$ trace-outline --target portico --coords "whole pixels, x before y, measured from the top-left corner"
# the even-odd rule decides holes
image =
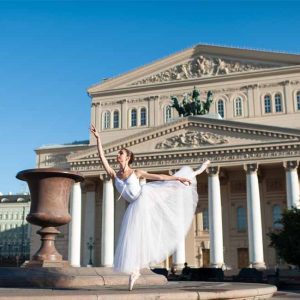
[[[299,203],[298,186],[298,163],[294,156],[298,154],[300,143],[294,141],[300,137],[289,133],[276,132],[274,127],[264,127],[264,134],[270,137],[273,151],[272,156],[265,140],[262,148],[260,144],[261,129],[255,125],[247,126],[247,133],[243,138],[243,145],[234,143],[235,138],[231,133],[237,131],[244,132],[244,124],[229,124],[223,120],[202,119],[198,117],[188,117],[167,125],[158,132],[151,131],[151,137],[146,133],[142,136],[135,136],[131,139],[127,137],[125,144],[120,141],[105,148],[109,162],[114,165],[115,152],[122,147],[128,147],[129,143],[136,156],[136,162],[134,167],[142,168],[150,172],[157,172],[168,173],[186,164],[197,167],[205,157],[213,161],[205,173],[197,177],[198,183],[199,203],[191,231],[196,241],[196,248],[192,249],[184,240],[172,257],[172,263],[180,268],[187,259],[191,265],[198,266],[203,265],[203,257],[197,260],[196,249],[204,250],[209,250],[210,256],[210,266],[215,267],[223,267],[227,265],[237,267],[237,261],[232,261],[227,253],[231,247],[228,236],[244,248],[248,249],[249,265],[256,268],[266,268],[265,256],[271,256],[266,253],[268,242],[265,236],[267,230],[262,226],[269,227],[273,224],[265,224],[266,206],[266,198],[273,181],[283,178],[289,182],[288,189],[282,192],[282,200],[278,202],[282,208],[288,205],[288,198],[295,199],[294,204]],[[79,154],[69,156],[71,169],[83,173],[88,170],[90,179],[93,171],[98,179],[93,191],[90,187],[86,197],[85,212],[89,217],[85,223],[88,229],[82,230],[89,235],[83,238],[84,244],[94,231],[98,231],[101,250],[98,260],[102,266],[111,266],[113,262],[114,249],[122,216],[119,210],[122,202],[122,212],[124,212],[126,204],[123,200],[117,201],[119,195],[114,188],[112,181],[104,175],[104,170],[100,168],[95,147],[94,153],[83,151]],[[206,143],[201,142],[201,148],[192,148],[186,145],[192,127],[194,131],[194,135],[201,139],[197,132],[205,133],[206,139],[210,136],[212,140]],[[101,233],[98,225],[91,216],[91,212],[96,210],[95,203],[91,199],[97,194],[97,190],[102,190],[101,209]],[[248,225],[244,228],[237,228],[237,217],[236,212],[232,207],[241,205],[247,213]],[[162,150],[161,146],[170,134],[181,136],[181,144],[177,144],[172,149]],[[207,229],[203,228],[204,207],[208,208],[208,215],[209,225]],[[151,149],[147,154],[139,149],[149,149],[151,143],[153,148],[159,145],[160,150],[154,154],[155,149]],[[86,263],[88,259],[88,252],[82,252],[81,263]],[[76,203],[78,195],[74,191],[71,203]],[[79,220],[77,216],[80,204],[72,220]],[[224,216],[226,206],[231,207],[226,213],[231,216]],[[279,171],[281,174],[277,179],[272,177]],[[76,243],[72,243],[74,249],[71,253],[76,252]],[[227,134],[219,133],[227,127]],[[292,140],[293,151],[288,143]],[[254,131],[258,139],[254,142]],[[103,173],[100,177],[97,175],[99,171]],[[280,134],[282,138],[274,138]],[[223,150],[219,148],[221,142]],[[249,155],[249,151],[256,154]],[[237,253],[237,247],[233,252]],[[228,226],[230,231],[228,235]]]

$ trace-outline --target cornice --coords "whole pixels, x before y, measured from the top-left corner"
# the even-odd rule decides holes
[[[241,165],[255,163],[267,164],[279,162],[285,162],[291,160],[299,160],[300,156],[300,142],[296,143],[284,143],[280,144],[259,146],[233,147],[230,149],[200,149],[186,151],[163,153],[154,153],[136,154],[135,159],[134,168],[143,168],[147,170],[167,170],[173,168],[175,166],[179,167],[187,164],[195,167],[201,163],[205,159],[211,160],[211,166],[228,167],[228,166]],[[70,163],[70,169],[74,171],[79,171],[83,172],[90,171],[96,171],[101,173],[105,172],[100,164],[100,160],[94,157],[95,158],[83,161],[75,161]],[[115,157],[107,156],[109,164],[114,168],[118,168]]]
[[[105,90],[96,92],[92,92],[89,94],[91,97],[112,96],[117,96],[129,94],[134,93],[162,91],[164,90],[180,88],[190,86],[194,86],[211,85],[221,83],[228,83],[239,80],[243,81],[249,79],[255,79],[256,83],[260,78],[264,78],[269,76],[284,75],[289,75],[293,74],[298,73],[300,74],[300,65],[295,65],[297,66],[292,66],[276,68],[240,73],[236,73],[205,78],[193,79],[188,79],[180,81],[173,81],[160,83],[126,87]]]

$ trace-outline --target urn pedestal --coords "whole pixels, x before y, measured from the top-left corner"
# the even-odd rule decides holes
[[[25,263],[25,267],[63,267],[68,266],[68,261],[63,261],[62,257],[55,248],[55,238],[60,232],[56,227],[64,225],[70,222],[71,218],[68,210],[70,194],[73,184],[85,180],[82,176],[77,173],[53,168],[42,168],[40,169],[30,169],[19,172],[16,177],[21,180],[26,181],[28,184],[31,196],[31,204],[30,211],[26,219],[31,224],[37,225],[42,227],[37,232],[41,237],[41,246],[38,251],[34,254],[29,262]]]

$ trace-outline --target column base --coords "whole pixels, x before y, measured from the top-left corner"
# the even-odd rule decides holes
[[[256,262],[254,263],[250,263],[249,268],[253,268],[263,270],[267,269],[266,268],[266,266],[264,262]]]
[[[101,265],[101,267],[109,268],[113,268],[113,264],[105,264]]]
[[[176,273],[181,273],[181,272],[184,267],[184,263],[179,263],[177,264],[172,264],[172,268],[176,270]]]
[[[224,265],[224,263],[211,263],[210,266],[212,268],[222,268]]]

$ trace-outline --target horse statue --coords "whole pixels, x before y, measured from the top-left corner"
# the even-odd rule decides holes
[[[200,93],[199,91],[195,86],[192,93],[192,105],[193,115],[200,115],[203,108],[202,109],[202,104],[200,98],[199,99]]]
[[[192,109],[191,104],[190,102],[188,93],[186,93],[185,92],[184,97],[182,101],[182,104],[185,110],[185,112],[184,116],[188,116],[192,114]]]
[[[212,91],[208,91],[207,96],[206,102],[202,101],[203,106],[202,113],[200,114],[205,114],[209,113],[210,107],[213,101],[213,95]]]
[[[181,105],[180,104],[176,96],[171,96],[171,102],[172,100],[171,107],[174,107],[177,111],[180,117],[182,115],[184,116],[186,112],[185,111],[184,107]]]

